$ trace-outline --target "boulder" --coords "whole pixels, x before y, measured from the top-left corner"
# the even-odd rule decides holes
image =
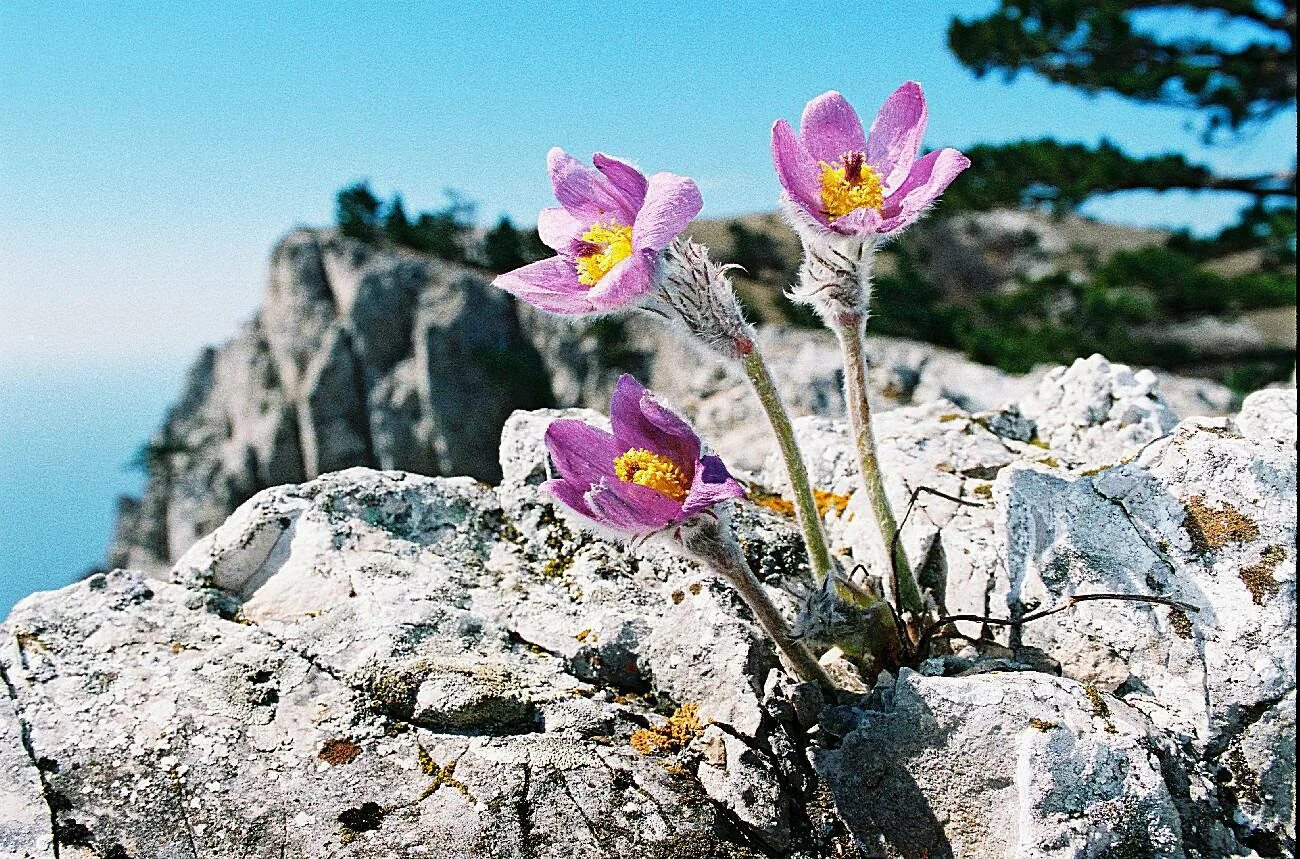
[[[0,845],[20,856],[89,856],[706,857],[961,856],[1043,857],[1288,855],[1294,844],[1295,445],[1282,419],[1295,394],[1256,395],[1234,419],[1188,419],[1154,440],[1167,418],[1157,391],[1124,368],[1093,360],[1042,380],[1056,394],[977,414],[943,401],[882,412],[877,423],[890,492],[900,511],[920,488],[903,538],[936,602],[946,610],[1013,618],[1079,594],[1116,591],[1180,599],[1198,611],[1132,602],[1088,602],[1011,630],[969,621],[960,630],[973,638],[838,700],[792,682],[736,594],[704,571],[652,545],[633,547],[579,529],[539,488],[551,467],[541,437],[555,418],[602,419],[582,410],[517,411],[504,422],[496,488],[471,479],[352,468],[257,492],[159,578],[119,570],[22,601],[0,628],[0,665],[9,697],[0,713]],[[837,555],[856,576],[887,581],[879,537],[861,500],[844,425],[818,417],[798,421]],[[752,502],[731,511],[748,559],[779,608],[792,618],[810,583],[776,462],[759,466]]]

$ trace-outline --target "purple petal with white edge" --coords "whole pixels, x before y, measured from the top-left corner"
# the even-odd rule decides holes
[[[658,251],[664,250],[686,227],[702,208],[702,197],[696,184],[689,178],[669,173],[657,173],[650,177],[644,203],[633,224],[633,245],[637,250],[648,248]]]
[[[870,235],[878,232],[882,219],[881,213],[873,209],[862,208],[854,210],[835,220],[831,225],[832,229],[844,235]]]
[[[690,479],[701,449],[699,438],[688,424],[675,414],[658,403],[651,393],[629,374],[623,374],[618,381],[610,401],[610,417],[616,443],[624,449],[643,448],[653,453],[669,457]]]
[[[773,124],[771,149],[773,164],[780,182],[790,199],[823,227],[828,226],[828,220],[824,212],[820,194],[820,167],[786,121],[782,118]]]
[[[590,486],[573,483],[560,479],[546,481],[542,486],[567,508],[580,515],[599,524],[599,519],[597,515],[588,504],[584,496]]]
[[[556,198],[571,215],[588,225],[613,219],[625,225],[630,225],[635,217],[637,209],[630,209],[625,205],[623,196],[602,173],[577,161],[556,146],[548,154],[548,169]]]
[[[629,211],[636,212],[642,207],[646,197],[648,184],[645,176],[634,166],[628,162],[602,153],[594,153],[593,164],[609,181],[622,197],[625,205]]]
[[[563,207],[548,207],[539,212],[537,228],[542,242],[552,249],[562,253],[569,253],[574,245],[590,225],[579,221]]]
[[[899,87],[884,103],[873,122],[866,146],[866,159],[868,164],[876,168],[880,173],[886,194],[899,187],[911,171],[927,125],[927,104],[920,84],[909,80]]]
[[[563,257],[551,257],[498,276],[493,281],[494,285],[545,311],[561,314],[586,314],[594,311],[585,286],[578,282],[574,263]]]
[[[614,527],[639,534],[649,533],[681,519],[681,505],[657,490],[631,483],[619,482],[595,486],[586,494],[586,500],[598,517]]]
[[[814,159],[832,164],[840,160],[841,156],[849,152],[866,152],[867,141],[861,122],[855,110],[838,91],[830,91],[809,101],[802,115],[800,135],[805,146]]]
[[[693,483],[682,509],[683,516],[687,517],[728,499],[745,497],[746,492],[742,485],[731,476],[724,463],[719,457],[711,455],[702,458],[696,469]]]
[[[612,311],[630,306],[654,289],[657,273],[658,253],[649,249],[632,254],[613,268],[590,289],[587,298],[596,311]]]
[[[937,198],[959,174],[970,166],[970,160],[956,149],[944,148],[928,154],[916,162],[910,174],[896,192],[886,199],[883,211],[884,219],[879,228],[879,232],[895,232],[913,223]]]
[[[613,461],[624,452],[611,434],[577,420],[562,419],[551,422],[545,433],[545,443],[557,471],[562,478],[579,486],[585,487],[605,481],[617,481]]]

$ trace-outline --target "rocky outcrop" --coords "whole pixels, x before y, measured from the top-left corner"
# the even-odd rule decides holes
[[[513,409],[545,405],[551,400],[539,359],[520,330],[510,299],[471,270],[401,251],[378,251],[327,232],[301,230],[286,237],[272,252],[267,293],[259,315],[225,346],[207,351],[190,371],[183,394],[146,450],[150,478],[141,501],[123,506],[109,565],[165,570],[198,538],[215,528],[241,503],[262,489],[357,465],[496,479],[496,440],[501,425]]]
[[[1127,368],[1093,359],[1044,375],[1032,395],[1003,410],[971,412],[945,400],[882,413],[877,429],[897,506],[922,489],[903,532],[924,579],[947,610],[1015,617],[1078,594],[1112,591],[1174,597],[1198,609],[1090,601],[1015,630],[963,622],[970,637],[837,702],[790,680],[736,596],[693,566],[652,547],[631,548],[576,532],[538,489],[549,468],[540,435],[562,411],[519,412],[505,424],[498,485],[359,467],[260,492],[185,553],[163,580],[121,570],[23,600],[0,629],[0,667],[8,694],[0,710],[0,844],[18,856],[552,857],[759,856],[1045,857],[1291,855],[1294,849],[1295,446],[1293,389],[1256,393],[1233,418],[1173,421],[1157,387]],[[838,555],[856,575],[885,579],[841,423],[811,416],[798,421]],[[797,533],[778,499],[758,492],[733,512],[750,563],[788,614],[807,585]],[[781,489],[774,462],[751,475],[770,490]]]
[[[257,316],[229,344],[205,351],[190,372],[183,393],[145,452],[150,477],[141,499],[122,502],[108,565],[163,573],[195,542],[258,491],[348,467],[363,466],[494,481],[499,477],[496,449],[501,428],[513,408],[604,406],[617,375],[626,369],[681,406],[734,464],[760,468],[771,448],[761,415],[741,375],[648,317],[575,321],[542,315],[494,289],[482,272],[397,250],[378,250],[327,232],[302,230],[288,235],[272,253],[266,298]],[[880,338],[869,343],[873,383],[885,408],[945,398],[968,410],[988,410],[1027,397],[1043,372],[1017,378],[928,345]],[[795,414],[843,417],[839,356],[827,332],[768,327],[761,334],[763,347]],[[1163,396],[1174,412],[1221,415],[1232,405],[1230,392],[1214,383],[1161,376]]]

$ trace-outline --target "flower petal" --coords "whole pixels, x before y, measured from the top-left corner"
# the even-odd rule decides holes
[[[546,446],[557,471],[563,479],[581,487],[587,487],[604,481],[617,480],[613,464],[616,457],[624,452],[617,444],[613,435],[578,420],[563,419],[552,422],[547,428],[544,438]]]
[[[623,196],[601,172],[582,164],[557,147],[548,152],[548,169],[556,198],[566,210],[578,220],[587,225],[616,218],[621,224],[630,225],[635,217],[636,209],[630,209],[625,205]]]
[[[637,168],[628,162],[602,153],[594,153],[593,164],[609,181],[611,185],[622,197],[624,204],[629,211],[636,212],[643,206],[647,192],[647,179]]]
[[[614,527],[638,534],[650,533],[681,519],[681,505],[666,495],[653,489],[625,482],[593,486],[586,495],[586,501],[600,517]]]
[[[681,233],[702,208],[702,197],[696,184],[689,178],[669,173],[657,173],[650,177],[644,203],[636,217],[633,233],[633,247],[639,250],[649,248],[661,252]]]
[[[830,91],[809,101],[802,115],[800,135],[807,149],[814,159],[830,163],[838,161],[846,152],[866,152],[867,142],[860,119],[851,105],[836,91]]]
[[[610,404],[610,417],[616,443],[623,451],[634,448],[643,448],[653,453],[668,457],[689,477],[693,477],[692,473],[699,456],[700,439],[686,422],[658,402],[651,393],[629,374],[623,374],[617,382]]]
[[[927,123],[927,105],[920,84],[909,80],[899,87],[886,101],[873,121],[865,149],[867,163],[880,172],[886,194],[899,187],[908,175],[916,158]]]
[[[731,476],[724,463],[719,457],[711,455],[702,458],[696,468],[693,483],[682,509],[683,516],[687,517],[727,499],[745,497],[746,492],[742,485]]]
[[[578,241],[589,225],[578,220],[563,207],[548,207],[539,212],[537,228],[542,242],[552,249],[562,253],[570,253],[574,243]]]
[[[649,248],[643,251],[636,252],[618,264],[589,289],[587,299],[595,311],[610,311],[624,308],[636,302],[654,288],[659,254]]]
[[[493,281],[494,285],[545,311],[562,314],[582,314],[594,312],[586,287],[578,282],[575,267],[571,261],[563,257],[551,257],[498,276]]]
[[[860,208],[852,211],[837,219],[831,224],[831,228],[835,231],[845,235],[871,235],[877,233],[882,219],[881,213],[874,209]]]
[[[879,232],[885,233],[898,231],[914,222],[970,163],[967,157],[955,149],[945,148],[928,154],[915,163],[909,175],[896,192],[886,199],[883,211],[884,218],[879,227]]]
[[[589,487],[584,485],[572,483],[562,479],[554,479],[544,483],[543,488],[550,493],[563,505],[578,514],[599,524],[600,520],[595,512],[591,509],[584,496]]]
[[[817,163],[786,121],[782,118],[773,124],[771,149],[773,164],[780,182],[790,199],[823,227],[828,226],[820,195],[820,171]]]

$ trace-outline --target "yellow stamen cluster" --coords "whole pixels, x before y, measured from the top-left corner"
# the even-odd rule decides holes
[[[632,254],[632,227],[621,225],[612,219],[608,224],[594,223],[581,237],[581,241],[592,247],[589,252],[579,255],[577,259],[578,279],[580,283],[589,286],[595,285],[619,263]]]
[[[614,460],[615,474],[621,481],[633,483],[656,490],[680,503],[687,497],[689,485],[686,477],[678,466],[665,456],[659,455],[642,448],[636,448],[627,451]]]
[[[824,209],[831,222],[858,209],[874,209],[878,211],[883,208],[883,189],[880,175],[873,167],[863,164],[861,153],[846,154],[835,166],[821,161],[821,196]]]

